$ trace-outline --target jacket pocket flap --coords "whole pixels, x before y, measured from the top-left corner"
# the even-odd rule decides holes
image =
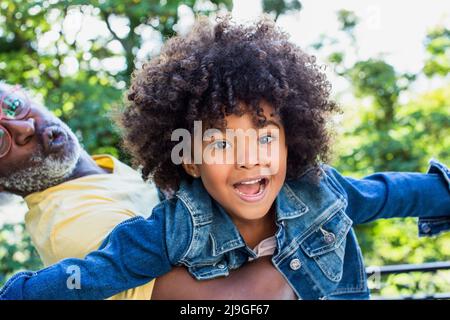
[[[202,280],[211,279],[223,276],[228,276],[229,274],[228,266],[225,262],[221,262],[215,265],[201,265],[193,266],[189,268],[190,273],[198,280]]]
[[[313,257],[319,255],[335,250],[344,242],[349,231],[352,225],[352,221],[341,209],[328,218],[318,226],[314,227],[312,233],[307,236],[301,243],[301,247],[309,257]]]

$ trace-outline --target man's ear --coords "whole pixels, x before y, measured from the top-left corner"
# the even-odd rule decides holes
[[[187,164],[183,162],[182,164],[183,168],[187,174],[195,178],[201,177],[200,176],[200,170],[198,166],[199,165],[193,164]]]

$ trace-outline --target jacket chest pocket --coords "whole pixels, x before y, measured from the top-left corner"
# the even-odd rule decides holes
[[[301,247],[308,257],[313,259],[323,274],[329,279],[335,282],[339,282],[342,278],[346,238],[352,224],[351,219],[341,210],[339,210],[324,221],[314,228],[312,233],[307,236],[301,243]]]

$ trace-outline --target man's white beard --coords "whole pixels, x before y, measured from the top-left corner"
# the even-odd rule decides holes
[[[68,143],[72,147],[63,155],[56,155],[52,154],[48,156],[45,155],[43,149],[39,148],[31,157],[29,161],[29,166],[23,169],[17,170],[7,177],[0,177],[0,184],[7,190],[20,193],[27,194],[34,192],[41,191],[59,184],[65,181],[73,172],[80,157],[82,149],[75,135],[67,126],[63,125],[66,128],[69,139]]]

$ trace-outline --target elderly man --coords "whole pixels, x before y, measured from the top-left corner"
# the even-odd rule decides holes
[[[33,101],[28,99],[26,93],[18,87],[12,87],[4,83],[0,83],[0,190],[23,196],[29,208],[25,218],[27,229],[45,265],[49,265],[68,257],[83,257],[100,246],[104,239],[117,224],[136,215],[148,216],[153,208],[159,201],[158,193],[155,185],[145,183],[137,172],[113,157],[104,155],[90,157],[82,148],[72,130],[44,107]],[[229,277],[206,281],[196,281],[180,266],[157,280],[143,286],[129,290],[111,298],[113,299],[199,299],[204,298],[215,299],[295,299],[294,293],[282,276],[272,265],[268,257],[257,260],[232,273]]]

